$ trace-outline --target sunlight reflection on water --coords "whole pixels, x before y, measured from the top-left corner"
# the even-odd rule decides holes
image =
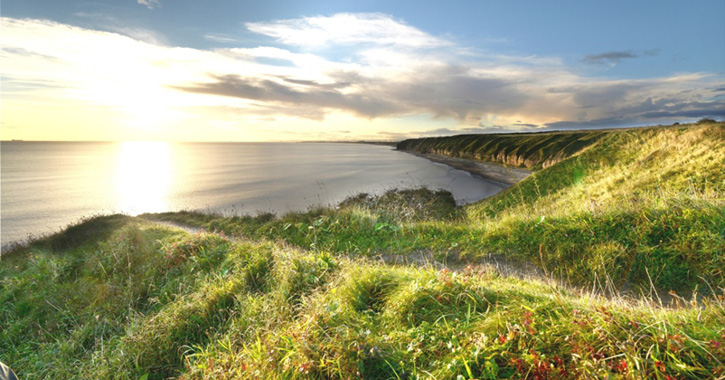
[[[168,198],[171,184],[173,169],[170,144],[165,142],[132,141],[120,143],[116,176],[116,189],[118,200],[118,209],[122,212],[134,215],[144,212],[161,212],[167,209]]]

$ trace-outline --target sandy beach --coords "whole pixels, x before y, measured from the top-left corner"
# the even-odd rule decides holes
[[[487,180],[499,183],[507,187],[516,183],[525,178],[533,172],[525,169],[508,167],[501,164],[452,157],[434,154],[422,153],[410,150],[403,150],[403,152],[409,153],[429,160],[447,165],[457,169],[463,170]]]

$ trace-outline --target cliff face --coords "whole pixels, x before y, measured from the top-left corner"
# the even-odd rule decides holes
[[[533,169],[540,169],[548,167],[578,153],[596,142],[609,131],[587,131],[585,132],[560,132],[524,134],[466,135],[432,138],[409,139],[401,142],[396,146],[398,150],[410,150],[422,153],[429,153],[453,157],[500,163],[517,167],[523,167]]]

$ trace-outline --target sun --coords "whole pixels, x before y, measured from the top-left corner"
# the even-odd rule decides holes
[[[116,177],[116,187],[119,211],[127,214],[134,215],[146,212],[157,212],[166,211],[169,204],[168,198],[172,180],[173,168],[170,143],[166,142],[132,141],[120,143]]]

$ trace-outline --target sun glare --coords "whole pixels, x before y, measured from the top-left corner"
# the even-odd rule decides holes
[[[121,212],[135,215],[146,212],[158,212],[166,210],[168,203],[168,192],[171,184],[172,172],[171,148],[169,143],[163,142],[152,142],[140,141],[138,142],[124,142],[120,144],[117,169],[117,182],[118,206]]]

